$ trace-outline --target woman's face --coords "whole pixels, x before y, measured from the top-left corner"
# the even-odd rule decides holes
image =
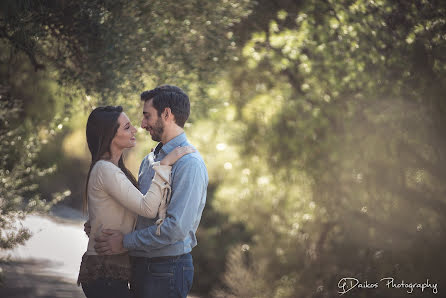
[[[136,145],[136,141],[135,136],[137,130],[136,129],[130,122],[129,118],[127,116],[123,111],[118,118],[119,127],[116,134],[113,139],[111,145],[116,147],[120,149],[130,148],[135,146]]]

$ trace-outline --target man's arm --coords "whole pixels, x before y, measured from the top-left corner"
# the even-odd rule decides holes
[[[192,228],[196,221],[199,208],[201,204],[202,196],[206,188],[206,170],[203,162],[195,157],[191,156],[188,158],[184,158],[179,160],[176,168],[175,175],[172,179],[172,187],[173,191],[171,201],[167,211],[167,217],[161,226],[161,235],[156,235],[157,226],[154,225],[147,228],[135,231],[124,236],[123,242],[125,249],[141,249],[145,250],[158,249],[185,239],[188,233]]]
[[[84,231],[88,238],[89,236],[90,238],[91,228],[91,224],[89,218],[84,224]]]

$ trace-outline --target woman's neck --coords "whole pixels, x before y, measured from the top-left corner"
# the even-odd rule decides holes
[[[123,152],[123,150],[119,150],[118,148],[114,148],[112,147],[110,148],[111,154],[107,154],[107,155],[103,157],[108,160],[117,166],[118,166],[118,164]]]
[[[118,166],[119,161],[120,157],[121,156],[113,156],[108,160],[111,162],[117,166]]]

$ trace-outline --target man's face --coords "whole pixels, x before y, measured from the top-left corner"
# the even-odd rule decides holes
[[[161,141],[164,130],[164,124],[162,120],[158,115],[157,111],[152,104],[152,100],[148,100],[144,102],[143,111],[143,118],[141,123],[141,127],[149,132],[151,136],[153,141]]]

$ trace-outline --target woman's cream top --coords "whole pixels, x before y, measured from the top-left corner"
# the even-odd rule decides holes
[[[96,163],[91,171],[88,186],[88,204],[89,218],[91,226],[91,231],[86,255],[97,255],[94,248],[95,242],[94,238],[99,235],[103,229],[112,229],[121,231],[124,234],[131,232],[134,228],[136,222],[137,214],[149,218],[155,218],[160,210],[163,214],[159,214],[160,219],[157,224],[162,223],[170,196],[170,180],[171,166],[167,166],[156,163],[153,166],[155,173],[151,186],[146,195],[144,195],[134,186],[119,167],[108,161],[101,160]]]

